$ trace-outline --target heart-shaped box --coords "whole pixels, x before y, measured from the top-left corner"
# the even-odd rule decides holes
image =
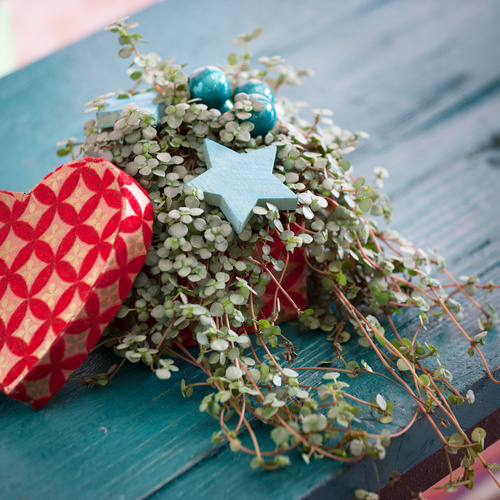
[[[104,159],[86,158],[63,165],[49,174],[29,194],[0,191],[0,391],[37,409],[44,406],[62,386],[70,375],[83,361],[100,338],[103,330],[113,318],[127,295],[137,274],[143,265],[152,237],[153,210],[147,194],[141,186],[127,174]]]

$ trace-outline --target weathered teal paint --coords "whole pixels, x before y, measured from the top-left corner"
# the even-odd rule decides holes
[[[493,0],[444,2],[374,1],[326,2],[266,2],[259,0],[238,6],[241,15],[228,22],[224,14],[235,5],[229,0],[212,2],[209,9],[199,0],[197,8],[189,9],[189,24],[173,21],[187,18],[187,7],[181,2],[164,2],[136,16],[152,49],[187,63],[187,73],[200,66],[224,62],[233,36],[262,25],[265,34],[254,43],[255,56],[279,54],[294,64],[314,68],[317,78],[306,80],[302,87],[283,89],[284,94],[308,101],[312,108],[329,107],[335,110],[335,121],[346,128],[367,130],[371,136],[352,157],[357,173],[369,177],[372,166],[384,165],[392,172],[385,189],[394,203],[395,227],[420,247],[439,248],[454,275],[477,273],[483,281],[500,281],[500,153],[497,140],[500,108],[499,4]],[[90,499],[261,498],[300,499],[333,480],[327,490],[329,499],[346,499],[356,486],[374,488],[375,482],[372,464],[367,461],[347,469],[323,460],[306,467],[298,456],[291,467],[273,474],[250,470],[248,457],[234,454],[224,447],[212,448],[210,438],[218,424],[196,410],[204,391],[197,389],[191,399],[183,399],[178,386],[182,377],[188,382],[202,379],[196,371],[186,366],[168,382],[158,381],[146,368],[134,365],[125,369],[107,388],[88,388],[72,379],[44,410],[34,413],[29,407],[0,396],[0,498],[69,498]],[[125,70],[129,63],[116,57],[117,46],[110,33],[101,33],[0,80],[0,188],[27,191],[60,162],[55,153],[55,143],[66,136],[82,136],[83,104],[97,96],[127,85]],[[440,348],[460,390],[472,385],[477,403],[456,410],[466,428],[499,407],[500,388],[488,382],[477,358],[468,358],[465,343],[455,344],[460,335],[448,322],[439,321],[430,329],[429,341]],[[384,465],[404,472],[440,447],[438,440],[423,419],[407,435],[393,442]],[[289,324],[284,331],[300,348],[301,362],[310,365],[335,355],[320,333],[301,333]],[[390,399],[403,396],[374,377],[361,376],[349,383],[364,396],[380,393]],[[113,362],[112,354],[102,349],[89,358],[82,369],[85,374],[103,370]],[[500,377],[499,329],[489,332],[485,354]],[[391,430],[405,424],[411,416],[410,404],[396,415]],[[403,334],[411,335],[414,325],[406,314],[395,318]],[[475,333],[477,329],[474,309],[467,305],[465,327]],[[356,347],[349,354],[377,368],[377,361]],[[494,306],[500,306],[499,294],[488,297]],[[378,430],[378,423],[368,420],[369,429]]]

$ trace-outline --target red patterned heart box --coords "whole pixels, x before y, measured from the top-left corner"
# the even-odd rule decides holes
[[[70,375],[83,361],[99,339],[104,328],[112,320],[131,287],[136,275],[143,265],[152,236],[153,211],[147,193],[129,176],[105,160],[85,158],[61,166],[46,177],[29,194],[0,191],[0,389],[9,396],[38,408],[44,406],[62,386]]]

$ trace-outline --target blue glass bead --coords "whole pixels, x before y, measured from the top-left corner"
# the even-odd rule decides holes
[[[260,94],[266,97],[274,104],[274,94],[271,88],[264,82],[260,80],[256,79],[251,79],[238,84],[234,91],[234,95],[243,92],[247,94]]]
[[[265,107],[260,111],[251,111],[252,116],[246,120],[243,120],[254,124],[254,129],[250,133],[252,137],[256,137],[260,135],[265,135],[274,127],[276,120],[276,112],[273,103],[264,96],[260,94],[249,94],[249,96],[265,103]]]
[[[191,98],[198,98],[210,108],[214,108],[218,109],[224,105],[229,98],[231,93],[231,89],[229,81],[225,73],[214,66],[204,66],[194,71],[189,77],[189,86],[191,94]]]
[[[219,112],[224,113],[231,110],[234,106],[232,102],[229,100],[228,100],[219,108]]]

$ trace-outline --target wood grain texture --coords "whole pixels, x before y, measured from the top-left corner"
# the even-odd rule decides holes
[[[372,166],[383,165],[392,173],[385,186],[394,203],[394,226],[417,245],[441,250],[455,276],[476,273],[483,281],[500,280],[500,157],[498,116],[500,112],[500,4],[492,0],[442,2],[406,0],[299,1],[273,2],[259,0],[238,6],[238,16],[232,16],[235,4],[228,0],[206,2],[192,0],[190,12],[183,2],[166,1],[136,16],[153,49],[167,56],[175,54],[179,63],[188,62],[187,73],[200,66],[223,62],[235,35],[262,25],[265,34],[254,42],[255,56],[279,54],[297,66],[313,68],[317,75],[302,86],[283,90],[286,95],[308,101],[311,107],[331,107],[342,127],[366,130],[372,137],[351,156],[357,173],[369,177]],[[376,488],[376,482],[370,461],[346,469],[323,459],[308,469],[296,454],[293,466],[273,474],[250,470],[248,457],[231,453],[227,447],[213,448],[209,440],[218,424],[196,410],[205,391],[197,389],[191,399],[183,399],[178,386],[182,377],[188,382],[201,380],[200,374],[186,366],[168,382],[159,381],[144,367],[130,366],[106,388],[87,388],[72,379],[41,413],[0,396],[0,480],[9,497],[46,498],[211,498],[349,498],[355,487]],[[2,189],[27,191],[52,169],[55,159],[55,142],[67,136],[82,136],[82,104],[126,84],[126,62],[115,56],[118,46],[108,33],[100,33],[0,81],[0,144]],[[477,357],[468,358],[465,345],[453,342],[460,334],[446,322],[435,322],[428,334],[430,342],[443,348],[442,360],[452,369],[459,390],[472,385],[477,397],[475,405],[456,408],[466,429],[499,407],[500,389],[487,381]],[[439,443],[426,422],[420,420],[408,435],[394,441],[385,460],[386,467],[406,471],[439,448]],[[284,331],[299,347],[303,365],[310,365],[334,356],[320,333],[299,334],[295,327],[287,324]],[[405,397],[373,377],[361,376],[349,383],[363,397],[383,391],[386,398]],[[498,376],[500,365],[499,329],[489,332],[486,354]],[[110,352],[99,351],[83,365],[84,374],[105,369],[113,361]],[[406,314],[396,318],[403,335],[413,330],[415,322]],[[476,313],[466,304],[465,328],[477,332]],[[404,425],[411,416],[411,406],[397,414],[390,430]],[[354,347],[350,354],[377,368],[374,357]],[[368,416],[365,425],[375,431],[379,425]],[[499,294],[490,297],[492,305],[500,306]],[[270,431],[257,426],[261,436]],[[381,473],[381,482],[387,482],[387,474]]]

